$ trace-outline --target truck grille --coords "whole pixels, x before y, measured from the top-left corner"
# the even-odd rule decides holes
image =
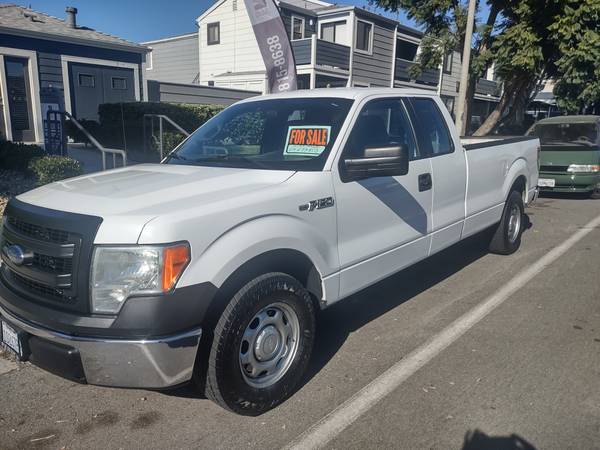
[[[65,294],[63,290],[57,289],[52,288],[44,284],[33,281],[22,276],[16,273],[13,273],[9,276],[25,289],[38,295],[46,297],[51,298],[61,303],[72,303],[75,299]]]
[[[60,244],[69,242],[69,233],[65,231],[53,229],[25,222],[15,217],[8,217],[7,221],[11,226],[15,230],[27,236],[49,242],[58,243]]]
[[[542,165],[540,168],[540,172],[546,172],[563,173],[567,173],[568,166],[562,166],[546,165]]]
[[[0,280],[24,300],[42,304],[49,307],[76,311],[84,313],[89,312],[88,289],[89,267],[93,240],[101,219],[96,217],[56,211],[29,205],[13,199],[6,208],[4,224],[0,238],[0,256],[3,263],[0,267]],[[18,245],[27,255],[25,263],[17,264],[8,258],[5,250],[12,245]]]

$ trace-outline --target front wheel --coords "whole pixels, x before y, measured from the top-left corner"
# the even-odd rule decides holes
[[[520,246],[524,222],[524,205],[522,197],[520,193],[516,191],[512,191],[509,196],[505,204],[500,223],[495,231],[489,246],[490,251],[497,254],[508,255],[517,251]]]
[[[294,392],[304,375],[313,348],[315,329],[314,309],[310,295],[297,279],[282,273],[269,273],[256,278],[240,289],[227,306],[216,326],[208,365],[206,389],[206,396],[221,406],[238,414],[257,416],[273,408],[285,400]]]
[[[590,198],[593,199],[600,199],[600,184],[598,184],[594,190],[590,193]]]

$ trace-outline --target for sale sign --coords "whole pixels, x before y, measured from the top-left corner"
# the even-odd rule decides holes
[[[284,155],[318,156],[324,151],[329,141],[331,126],[289,126],[286,141],[286,146],[284,150]]]

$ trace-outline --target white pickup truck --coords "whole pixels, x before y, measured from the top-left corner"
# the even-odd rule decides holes
[[[413,89],[327,89],[259,97],[235,104],[207,122],[162,161],[83,176],[32,190],[11,200],[5,212],[1,241],[0,308],[3,342],[21,357],[61,376],[96,385],[160,389],[192,381],[219,405],[241,414],[256,415],[274,407],[292,394],[302,380],[314,344],[316,312],[475,233],[491,229],[490,251],[507,255],[518,249],[524,224],[524,206],[534,200],[537,191],[539,142],[536,138],[486,139],[463,144],[443,103],[431,93]]]

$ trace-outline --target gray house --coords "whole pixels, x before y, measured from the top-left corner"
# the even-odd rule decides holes
[[[300,88],[355,86],[364,87],[397,87],[410,86],[435,91],[442,97],[451,112],[454,108],[461,66],[459,52],[453,52],[447,55],[439,68],[428,70],[414,78],[410,69],[415,64],[423,34],[392,19],[357,7],[327,3],[321,0],[278,0],[277,3],[285,26],[292,42]],[[258,91],[264,92],[266,85],[265,69],[243,0],[218,0],[197,19],[199,43],[199,84]],[[481,110],[489,110],[499,99],[499,85],[491,76],[478,84],[476,98]]]
[[[98,105],[104,103],[141,100],[147,99],[145,62],[147,47],[79,25],[76,20],[77,9],[68,6],[64,20],[20,6],[9,4],[0,4],[0,137],[15,141],[44,143],[44,123],[48,109],[66,110],[78,118],[95,120],[98,116]]]
[[[152,80],[167,81],[175,83],[191,84],[197,83],[199,70],[199,45],[197,32],[196,32],[141,43],[150,49],[147,59],[146,70],[147,79]]]

